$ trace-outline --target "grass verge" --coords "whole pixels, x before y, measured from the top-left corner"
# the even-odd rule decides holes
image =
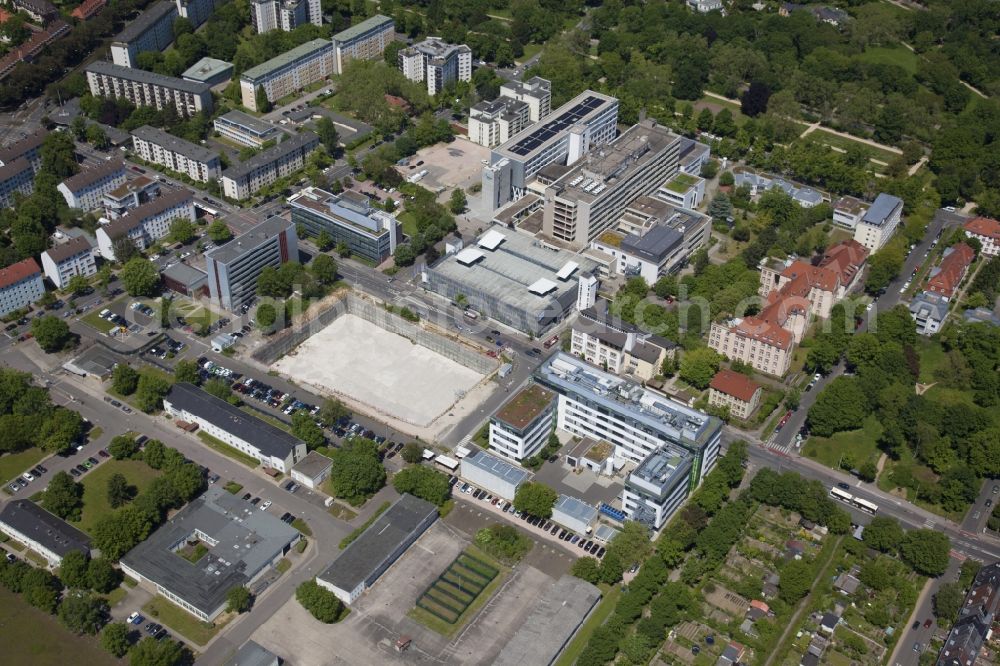
[[[209,447],[251,468],[256,468],[260,462],[246,454],[245,454],[214,437],[202,431],[198,431],[197,436]]]
[[[291,524],[292,527],[296,529],[301,533],[306,536],[312,536],[312,532],[308,525],[304,520],[300,518],[296,518]]]
[[[882,426],[876,416],[870,415],[865,420],[861,429],[837,433],[828,438],[820,437],[810,437],[803,447],[803,455],[810,457],[833,469],[839,469],[842,459],[849,460],[853,465],[860,466],[878,453],[877,442],[882,432]]]
[[[291,561],[286,558],[282,558],[276,566],[277,571],[280,573],[285,573],[290,569],[292,565]]]
[[[211,640],[228,621],[213,624],[200,621],[187,612],[161,596],[157,596],[141,608],[145,614],[168,627],[198,645],[204,645]]]
[[[601,583],[599,587],[603,595],[602,599],[583,624],[577,633],[555,663],[555,666],[572,666],[583,651],[594,631],[604,623],[613,612],[622,593],[621,585],[609,586]]]
[[[42,449],[36,448],[30,448],[20,452],[7,454],[0,457],[0,479],[5,483],[18,476],[26,470],[31,468],[45,458],[47,454]]]
[[[243,489],[243,485],[232,481],[228,481],[223,487],[226,491],[234,495],[239,493]]]

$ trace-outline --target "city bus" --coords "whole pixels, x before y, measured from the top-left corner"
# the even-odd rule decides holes
[[[849,504],[853,503],[854,498],[851,494],[844,491],[838,488],[834,487],[830,491],[830,495],[832,498]]]
[[[863,511],[872,515],[876,514],[878,510],[878,506],[861,498],[855,497],[853,500],[853,504],[858,508]]]

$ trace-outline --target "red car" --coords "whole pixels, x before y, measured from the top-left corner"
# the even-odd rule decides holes
[[[779,427],[783,427],[788,421],[793,413],[791,411],[787,411],[779,423]]]
[[[933,619],[929,618],[927,619],[926,619],[923,625],[925,629],[931,627],[933,623]]]

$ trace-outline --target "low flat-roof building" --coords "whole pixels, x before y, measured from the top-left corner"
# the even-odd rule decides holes
[[[319,585],[332,592],[345,604],[351,604],[367,589],[431,526],[438,516],[438,509],[431,503],[408,494],[404,494],[340,554],[327,569],[317,576],[316,581]]]
[[[597,264],[589,259],[538,241],[516,231],[494,225],[475,242],[457,253],[444,257],[435,265],[424,270],[423,279],[429,290],[452,300],[463,294],[467,306],[479,313],[537,337],[566,316],[576,303],[578,275],[595,270]]]
[[[52,566],[58,566],[66,554],[73,551],[83,552],[86,556],[90,551],[90,541],[88,536],[62,519],[50,513],[31,501],[24,499],[16,499],[7,503],[0,512],[0,530],[15,541],[40,554]]]
[[[291,479],[315,491],[330,475],[332,468],[333,460],[315,451],[311,451],[301,460],[292,467]]]
[[[554,427],[555,419],[555,394],[535,383],[513,395],[490,419],[489,440],[491,449],[502,456],[519,461],[534,455],[544,447]]]
[[[560,494],[552,510],[552,520],[562,526],[574,532],[582,535],[590,532],[598,517],[598,510],[594,507],[579,499],[565,494]]]
[[[299,532],[277,518],[217,486],[210,486],[201,497],[196,498],[147,538],[120,559],[122,571],[137,580],[146,589],[162,595],[202,621],[209,623],[225,610],[228,592],[235,587],[248,587],[275,566],[300,538]],[[195,559],[197,552],[203,549],[204,553]]]
[[[39,300],[45,292],[41,270],[35,260],[30,257],[21,261],[0,269],[0,316],[5,316],[10,313],[22,309]]]
[[[244,112],[237,110],[233,110],[213,120],[214,129],[222,136],[243,145],[255,148],[261,148],[268,141],[277,140],[280,130],[272,124],[254,117]]]
[[[306,444],[287,432],[257,418],[191,384],[178,383],[173,385],[168,395],[163,399],[165,411],[175,418],[198,424],[203,431],[259,461],[264,465],[287,474],[294,464],[306,456]]]
[[[469,483],[507,500],[513,500],[517,489],[520,485],[529,479],[530,475],[528,471],[518,466],[483,451],[475,450],[461,460],[461,477]]]
[[[249,640],[240,647],[230,660],[225,663],[225,666],[280,666],[282,660],[276,655],[252,640]]]
[[[373,206],[369,197],[349,190],[337,195],[316,187],[307,187],[289,198],[287,202],[291,209],[292,222],[302,226],[306,234],[314,238],[324,231],[332,238],[335,244],[345,243],[352,253],[379,264],[389,258],[402,240],[402,229],[394,215]]]
[[[189,297],[208,296],[209,292],[207,284],[207,274],[203,271],[181,262],[179,262],[161,271],[164,286],[173,291]]]
[[[57,187],[69,207],[85,211],[94,210],[101,205],[105,194],[114,190],[125,183],[126,177],[124,162],[120,159],[109,159],[95,167],[83,169],[78,173],[63,180]]]
[[[857,225],[868,211],[868,204],[861,200],[850,196],[843,196],[834,203],[833,210],[833,222],[838,225],[844,227],[853,231]]]
[[[232,78],[233,68],[233,64],[222,60],[208,57],[203,57],[193,65],[182,73],[181,77],[185,80],[209,85],[213,87],[227,82]]]

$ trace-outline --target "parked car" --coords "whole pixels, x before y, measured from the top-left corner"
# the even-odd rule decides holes
[[[133,612],[127,617],[127,622],[131,624],[137,624],[135,625],[141,624],[144,619],[142,615],[137,612]]]
[[[245,493],[242,497],[243,500],[246,501],[250,500],[251,496],[252,496],[251,493]]]
[[[272,503],[269,499],[262,504],[260,506],[260,510],[264,511],[270,507]]]

